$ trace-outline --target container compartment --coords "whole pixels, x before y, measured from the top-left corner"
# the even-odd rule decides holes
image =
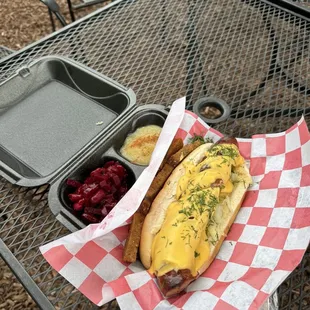
[[[40,66],[42,66],[42,70],[48,72],[50,79],[58,82],[74,90],[98,103],[103,107],[107,108],[110,112],[114,112],[115,115],[120,115],[129,105],[129,98],[124,92],[125,89],[120,89],[119,85],[113,85],[115,82],[105,77],[105,83],[94,74],[90,74],[89,69],[87,70],[81,65],[78,66],[74,65],[72,61],[65,61],[62,59],[51,59],[44,62],[40,61]],[[100,99],[100,97],[108,97],[116,94],[117,93],[121,93],[121,94],[111,98],[105,99]],[[46,66],[46,69],[43,67]]]
[[[96,139],[102,135],[116,120],[126,110],[130,109],[135,103],[134,93],[108,78],[103,76],[88,68],[65,58],[53,57],[46,57],[22,69],[7,81],[0,85],[0,159],[0,172],[4,177],[11,176],[13,183],[28,186],[33,186],[48,182],[55,175],[59,173],[60,169],[66,166],[76,158]],[[104,95],[108,99],[101,99]]]
[[[137,109],[135,113],[116,126],[111,134],[99,144],[95,150],[91,151],[85,159],[76,165],[69,171],[55,182],[51,187],[49,194],[49,205],[52,211],[56,216],[66,227],[72,231],[85,227],[86,222],[80,219],[80,214],[76,213],[72,207],[73,205],[67,196],[75,190],[66,184],[66,179],[72,179],[82,181],[88,176],[90,172],[99,167],[103,167],[104,163],[110,160],[115,160],[125,167],[128,172],[128,188],[130,188],[146,167],[131,163],[120,155],[119,151],[127,135],[142,126],[154,124],[162,127],[167,116],[167,112],[160,107],[156,108],[152,108],[147,106],[144,106]]]
[[[129,190],[136,180],[136,175],[131,167],[126,163],[120,160],[116,157],[107,155],[97,157],[97,161],[90,163],[86,167],[82,167],[85,169],[79,169],[72,174],[69,178],[78,181],[82,183],[90,174],[93,171],[97,168],[105,166],[103,165],[110,161],[116,161],[120,163],[126,170],[128,175],[126,179],[126,183]],[[83,212],[76,212],[73,208],[73,202],[71,202],[69,198],[69,194],[75,193],[75,188],[66,184],[67,178],[61,181],[59,195],[60,202],[70,213],[79,219],[85,224],[89,224],[89,222],[85,221],[81,216]]]
[[[128,135],[131,134],[137,130],[138,128],[143,127],[149,125],[156,125],[160,127],[163,127],[165,120],[166,116],[165,114],[161,114],[156,111],[151,111],[145,112],[147,111],[142,111],[138,113],[137,113],[131,122],[127,123],[121,130],[120,132],[119,139],[116,140],[114,144],[114,149],[117,153],[118,155],[122,157],[126,160],[128,161],[128,159],[123,156],[120,151]]]

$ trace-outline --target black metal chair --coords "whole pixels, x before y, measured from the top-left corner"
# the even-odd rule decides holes
[[[62,26],[66,26],[67,24],[67,23],[63,15],[61,14],[59,5],[57,3],[55,0],[39,0],[48,7],[48,10],[51,22],[53,32],[54,31],[56,30],[55,22],[53,16],[53,15],[58,19]]]
[[[76,20],[75,19],[74,11],[77,10],[90,6],[101,3],[107,2],[109,0],[78,0],[78,2],[77,4],[73,3],[72,2],[71,0],[67,0],[68,7],[72,21]],[[112,0],[113,3],[114,0]]]
[[[53,14],[58,19],[62,26],[63,26],[67,25],[66,21],[63,15],[61,14],[59,6],[56,1],[57,0],[39,0],[43,3],[48,7],[48,10],[52,26],[53,31],[56,31],[55,22],[53,18]],[[77,10],[90,6],[101,3],[107,2],[109,0],[79,0],[79,4],[72,4],[71,0],[67,0],[68,9],[70,14],[71,20],[72,22],[75,21],[75,16],[74,11]]]

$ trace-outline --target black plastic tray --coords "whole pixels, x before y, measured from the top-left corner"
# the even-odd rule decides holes
[[[35,186],[51,182],[77,160],[99,140],[135,106],[136,99],[133,91],[104,76],[91,69],[69,59],[54,56],[42,58],[22,68],[0,86],[0,174],[11,182],[24,186]]]
[[[128,184],[132,185],[140,175],[146,166],[137,165],[130,162],[121,155],[120,149],[128,134],[140,127],[153,124],[162,127],[164,123],[168,113],[163,106],[155,105],[145,105],[136,109],[114,128],[110,134],[97,145],[96,149],[92,149],[85,158],[71,169],[51,186],[48,198],[49,205],[52,211],[60,222],[70,230],[75,231],[86,226],[77,216],[77,214],[71,207],[72,204],[67,197],[72,189],[66,185],[67,178],[78,180],[82,180],[94,169],[101,166],[107,161],[112,160],[116,160],[126,167],[129,173]]]

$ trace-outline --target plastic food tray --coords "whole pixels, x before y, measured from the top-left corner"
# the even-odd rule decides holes
[[[90,171],[103,165],[107,160],[117,160],[128,170],[128,185],[132,186],[146,166],[132,164],[121,155],[120,150],[128,134],[140,127],[153,124],[162,127],[164,123],[168,113],[163,106],[153,105],[146,105],[139,108],[135,103],[135,94],[131,89],[127,89],[114,81],[86,67],[68,59],[57,57],[44,57],[21,69],[6,81],[0,85],[0,174],[12,183],[28,187],[41,185],[47,183],[51,185],[48,198],[49,206],[59,221],[72,231],[85,227],[79,216],[72,208],[72,204],[68,198],[68,194],[73,190],[66,185],[66,180],[70,178],[82,181]]]

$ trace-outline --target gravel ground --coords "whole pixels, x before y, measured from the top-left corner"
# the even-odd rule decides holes
[[[32,309],[38,309],[38,308],[32,299],[25,291],[23,287],[13,275],[9,269],[5,264],[3,260],[0,259],[0,309],[2,310],[15,309],[13,310]]]
[[[51,33],[52,29],[47,9],[39,0],[0,0],[0,18],[1,22],[0,29],[0,44],[12,49],[17,50]],[[2,259],[0,259],[0,310],[16,310],[39,309],[32,299],[27,293],[19,282],[6,265]],[[106,1],[105,3],[83,9],[75,13],[77,19],[84,16],[112,1]],[[63,14],[68,22],[71,22],[68,10],[66,0],[57,0]],[[60,28],[60,24],[56,22],[57,28]]]
[[[0,44],[16,50],[21,48],[47,35],[52,32],[52,30],[48,12],[46,6],[38,0],[1,0],[0,11],[0,18],[1,22],[0,29]],[[105,1],[104,3],[94,6],[92,6],[76,12],[76,18],[79,18],[88,14],[96,9],[105,5],[112,1]],[[57,2],[61,8],[62,13],[68,22],[71,22],[66,0],[57,0]],[[78,3],[80,0],[72,0],[73,3]],[[60,25],[57,21],[57,27],[60,28]]]

